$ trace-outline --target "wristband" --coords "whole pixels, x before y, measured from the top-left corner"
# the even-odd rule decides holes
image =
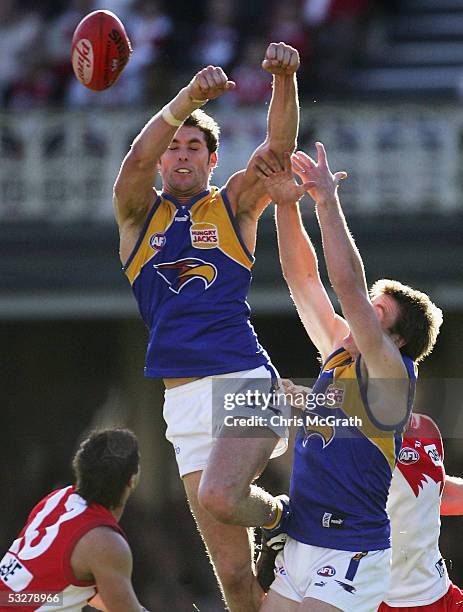
[[[169,105],[167,105],[163,107],[162,112],[162,117],[166,123],[173,127],[178,127],[182,125],[183,121],[177,119],[172,113]]]
[[[191,98],[190,98],[193,103],[199,107],[204,106],[208,101],[208,99],[202,100]]]

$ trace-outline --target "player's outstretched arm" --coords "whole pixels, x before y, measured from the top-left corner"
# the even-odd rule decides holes
[[[408,377],[399,350],[391,338],[382,330],[379,319],[369,298],[362,260],[359,252],[349,231],[338,196],[338,182],[347,176],[344,172],[332,173],[328,164],[324,147],[321,143],[316,143],[318,159],[316,164],[306,153],[299,152],[295,154],[293,161],[301,176],[313,183],[310,193],[315,201],[317,215],[322,235],[324,255],[331,283],[340,301],[343,312],[358,348],[367,367],[369,376],[379,379],[403,379]]]
[[[348,327],[343,318],[336,314],[320,278],[316,252],[304,227],[299,208],[298,201],[310,187],[311,183],[297,184],[292,176],[290,155],[287,151],[284,155],[283,167],[272,151],[256,156],[256,173],[261,179],[267,192],[276,204],[276,219],[279,253],[282,270],[300,317],[309,336],[321,355],[323,361],[339,346],[341,341],[348,333]]]
[[[441,515],[463,515],[463,478],[445,475],[445,483],[442,495],[440,511]]]
[[[142,612],[144,609],[137,599],[131,582],[132,566],[132,555],[128,543],[120,534],[108,527],[98,527],[87,533],[78,543],[72,557],[74,567],[76,563],[87,570],[93,577],[97,586],[99,603],[94,604],[100,607],[102,603],[107,612]]]
[[[221,67],[208,66],[197,73],[188,85],[184,88],[148,122],[135,139],[128,154],[123,161],[114,186],[114,201],[116,218],[121,229],[127,222],[141,226],[153,201],[153,188],[157,161],[167,148],[181,125],[193,111],[202,106],[209,100],[217,98],[235,87],[234,83],[228,79]]]
[[[255,222],[270,202],[270,198],[257,178],[254,169],[254,165],[256,156],[269,150],[278,155],[281,161],[285,151],[293,151],[296,145],[299,123],[299,108],[296,73],[300,65],[299,52],[291,46],[281,42],[269,44],[261,67],[273,75],[273,84],[272,95],[267,120],[267,134],[265,140],[252,155],[245,170],[237,173],[230,178],[227,184],[227,190],[231,205],[241,229],[248,221]]]

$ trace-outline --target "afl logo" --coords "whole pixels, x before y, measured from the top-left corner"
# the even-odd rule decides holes
[[[415,463],[419,460],[420,456],[418,452],[414,449],[409,447],[405,447],[401,449],[398,460],[402,464],[406,465],[410,465]]]
[[[164,247],[166,242],[166,238],[164,234],[162,233],[156,233],[151,236],[149,241],[150,245],[154,250],[159,251]]]
[[[335,575],[336,571],[334,567],[327,565],[329,566],[324,566],[321,568],[317,570],[317,575],[324,577],[331,577]]]

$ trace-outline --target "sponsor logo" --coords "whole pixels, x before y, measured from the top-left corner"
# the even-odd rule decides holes
[[[204,284],[206,291],[213,283],[217,276],[217,270],[214,265],[197,258],[187,258],[172,262],[168,262],[160,264],[152,264],[157,272],[165,281],[169,285],[169,289],[177,294],[189,283],[195,279],[201,280]]]
[[[285,566],[276,566],[274,570],[275,574],[286,575],[286,571],[284,567]]]
[[[436,568],[440,578],[441,578],[444,576],[445,572],[445,566],[443,558],[441,558],[435,565]]]
[[[356,592],[356,588],[353,585],[347,584],[341,581],[336,579],[335,581],[346,591],[353,594],[354,593]]]
[[[90,83],[93,75],[94,59],[93,47],[89,39],[80,39],[75,46],[72,59],[72,63],[75,71],[80,81],[85,85]]]
[[[339,529],[343,527],[344,519],[338,516],[336,516],[331,513],[325,512],[322,518],[322,526],[325,528],[335,528]]]
[[[332,403],[328,404],[330,408],[338,408],[342,407],[344,398],[345,389],[341,387],[336,387],[333,385],[329,385],[325,393],[326,397],[330,399]]]
[[[435,444],[424,445],[424,449],[432,461],[436,466],[440,466],[442,465],[442,461],[438,451]]]
[[[179,221],[180,222],[185,222],[189,220],[189,214],[185,214],[185,215],[177,217],[177,215],[174,219],[175,222]]]
[[[159,251],[165,246],[166,242],[166,238],[164,233],[155,233],[150,237],[149,242],[150,245],[154,250]]]
[[[400,450],[398,461],[404,465],[410,465],[415,463],[419,460],[420,456],[418,452],[414,449],[410,447],[404,447]]]
[[[321,582],[314,583],[314,586],[324,587],[327,583],[324,581],[319,581]]]
[[[181,451],[180,446],[176,445],[174,448],[175,450],[175,454],[178,454],[176,455],[180,454]]]
[[[214,248],[219,245],[218,229],[214,224],[204,222],[200,223],[195,223],[190,227],[191,243],[194,248],[207,249]]]
[[[336,571],[334,567],[327,565],[322,567],[317,570],[317,575],[324,577],[331,577],[335,575]]]
[[[33,576],[15,556],[8,552],[6,554],[0,562],[0,579],[11,589],[16,592],[22,591],[24,589],[29,585],[33,578]]]

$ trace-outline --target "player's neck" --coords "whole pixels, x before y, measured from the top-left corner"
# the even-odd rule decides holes
[[[121,518],[124,511],[124,507],[126,506],[118,506],[118,507],[110,509],[111,514],[113,515],[117,522],[119,522]]]
[[[163,192],[175,198],[178,202],[183,203],[189,202],[191,199],[209,189],[209,185],[207,184],[198,189],[193,190],[186,192],[181,192],[177,190],[167,187],[163,188]]]

